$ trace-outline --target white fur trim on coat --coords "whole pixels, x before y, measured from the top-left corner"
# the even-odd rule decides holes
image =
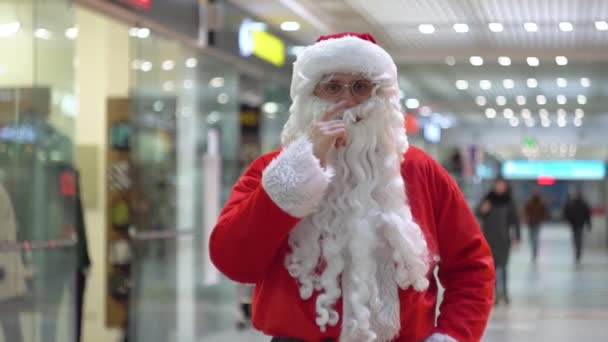
[[[330,182],[333,175],[332,170],[322,168],[319,161],[313,154],[313,146],[307,137],[302,137],[285,147],[263,172],[262,186],[273,201],[283,210],[294,217],[302,218],[315,211],[322,198],[324,193]]]
[[[385,80],[395,86],[397,85],[397,68],[391,56],[378,45],[354,36],[345,36],[345,37],[323,40],[305,48],[294,63],[292,82],[290,92],[292,98],[304,94],[312,94],[314,88],[318,82],[325,75],[339,72],[364,74],[375,80]]]
[[[457,340],[446,334],[434,333],[425,340],[424,342],[458,342]]]

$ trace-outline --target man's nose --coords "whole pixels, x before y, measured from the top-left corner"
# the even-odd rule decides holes
[[[351,89],[349,88],[344,91],[343,91],[340,98],[340,102],[345,102],[353,106],[358,104],[358,100],[357,99],[352,93]]]

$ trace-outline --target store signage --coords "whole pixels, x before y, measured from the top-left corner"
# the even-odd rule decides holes
[[[286,55],[284,42],[279,38],[264,30],[260,27],[259,23],[256,23],[249,19],[244,19],[240,26],[238,38],[239,42],[239,49],[241,56],[247,57],[254,55],[267,62],[279,66],[284,65]]]
[[[548,179],[559,180],[602,180],[605,176],[606,170],[605,163],[600,160],[510,160],[504,162],[502,166],[502,173],[506,179],[540,179],[544,180]]]

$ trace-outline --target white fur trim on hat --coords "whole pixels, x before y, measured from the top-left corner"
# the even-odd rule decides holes
[[[397,87],[397,68],[391,56],[377,44],[354,36],[344,36],[339,38],[334,38],[320,41],[304,49],[294,64],[290,94],[293,99],[299,95],[311,95],[314,88],[324,75],[340,72],[349,73],[361,73],[375,80],[383,80]]]

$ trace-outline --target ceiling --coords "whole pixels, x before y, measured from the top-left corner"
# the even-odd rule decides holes
[[[455,127],[472,125],[481,129],[487,126],[511,129],[543,128],[547,130],[583,129],[587,126],[608,125],[608,23],[605,30],[598,30],[596,21],[608,20],[608,0],[401,0],[262,0],[253,2],[245,0],[231,0],[279,29],[283,21],[293,20],[302,24],[299,31],[286,33],[293,39],[307,45],[321,34],[343,31],[369,31],[394,58],[399,68],[404,99],[416,98],[421,106],[430,107],[429,113],[440,113],[455,118]],[[468,33],[455,32],[454,24],[468,24]],[[433,34],[422,34],[419,25],[433,25]],[[501,23],[502,32],[492,32],[489,23]],[[471,65],[471,56],[481,57],[483,65]],[[526,31],[525,23],[536,23],[536,32]],[[495,119],[486,117],[487,107],[497,112]],[[500,65],[498,57],[505,57],[509,57],[510,65]],[[556,60],[558,56],[566,57],[567,64],[559,66]],[[537,57],[538,66],[529,65],[527,57]],[[541,127],[543,116],[548,119],[549,127]],[[537,87],[528,86],[528,79],[535,79]],[[479,84],[482,80],[491,82],[491,87],[487,90],[487,84]],[[513,115],[517,120],[503,117],[505,107],[507,116]],[[419,109],[411,108],[410,112],[416,113]],[[581,127],[574,126],[575,120]]]

